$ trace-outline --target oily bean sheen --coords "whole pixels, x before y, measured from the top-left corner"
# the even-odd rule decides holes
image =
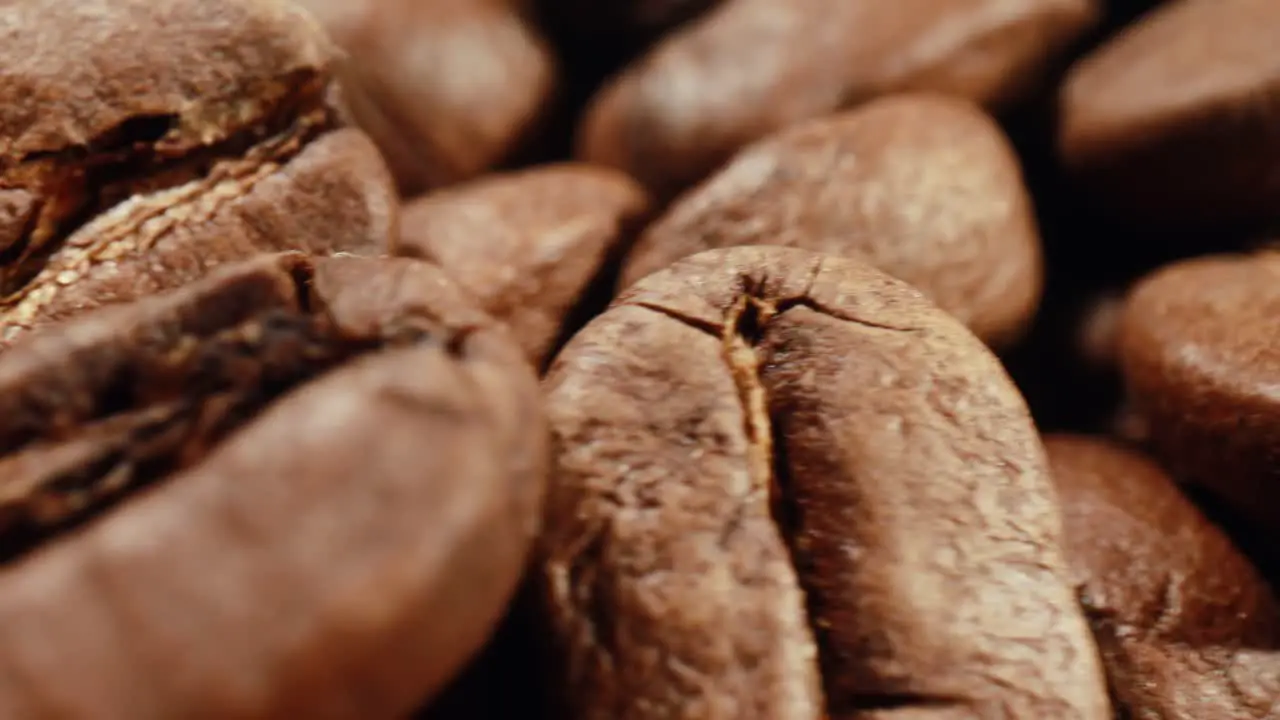
[[[1129,219],[1177,227],[1189,222],[1206,225],[1280,218],[1280,175],[1273,170],[1280,161],[1280,114],[1280,63],[1276,51],[1280,28],[1280,4],[1272,0],[1180,0],[1163,4],[1075,65],[1061,90],[1060,147],[1063,161],[1080,176],[1087,189]]]
[[[395,194],[386,170],[373,145],[357,131],[339,128],[328,76],[335,51],[319,27],[293,6],[277,0],[84,0],[0,0],[0,203],[0,345],[6,345],[31,327],[102,305],[133,299],[193,281],[214,265],[267,251],[303,249],[317,254],[383,252],[395,227]]]
[[[651,207],[646,193],[631,179],[617,171],[576,164],[562,164],[506,174],[498,174],[422,197],[403,206],[400,238],[393,251],[397,254],[428,259],[443,268],[459,285],[473,294],[488,313],[509,323],[530,358],[539,364],[552,349],[567,316],[612,258],[621,251]]]
[[[1017,157],[994,121],[969,102],[938,95],[903,94],[874,101],[854,111],[801,123],[746,148],[716,175],[678,199],[666,215],[647,230],[628,259],[621,282],[626,285],[678,259],[706,249],[740,245],[779,244],[834,254],[860,256],[880,269],[915,286],[989,343],[1004,344],[1016,337],[1034,314],[1042,283],[1040,244],[1030,198],[1023,184]]]
[[[544,381],[553,438],[553,467],[540,563],[554,635],[560,644],[572,717],[770,719],[1108,718],[1105,684],[1087,626],[1072,596],[1058,544],[1060,523],[1044,453],[1022,400],[994,357],[976,338],[912,289],[858,261],[787,248],[753,247],[702,252],[636,284],[570,342]]]
[[[474,308],[429,264],[406,259],[340,257],[314,260],[292,255],[269,255],[223,268],[177,291],[98,311],[30,337],[0,358],[0,583],[0,718],[172,719],[400,718],[453,675],[483,641],[513,590],[538,523],[546,462],[546,436],[534,374],[505,330]]]
[[[962,96],[987,104],[1002,104],[1022,94],[1046,62],[1095,19],[1095,0],[729,0],[669,36],[596,96],[580,130],[579,151],[582,158],[622,168],[665,197],[705,177],[742,146],[782,128],[885,93],[903,90],[934,90]]]
[[[299,0],[351,55],[343,67],[344,92],[356,120],[381,148],[404,194],[409,195],[476,176],[506,158],[532,130],[554,90],[556,70],[551,52],[516,11],[516,0]]]
[[[1210,256],[1184,261],[1156,271],[1137,285],[1128,300],[1121,321],[1119,342],[1122,370],[1137,411],[1143,416],[1155,451],[1173,472],[1205,485],[1241,515],[1252,520],[1273,539],[1280,538],[1280,395],[1280,347],[1276,342],[1280,303],[1280,254]]]
[[[1079,595],[1099,645],[1118,711],[1128,718],[1168,720],[1253,720],[1280,716],[1280,607],[1266,582],[1221,530],[1210,523],[1158,466],[1145,457],[1109,440],[1058,434],[1045,440],[1063,511],[1067,554]]]

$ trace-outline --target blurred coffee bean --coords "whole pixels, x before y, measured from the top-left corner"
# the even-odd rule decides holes
[[[513,0],[298,0],[315,14],[350,56],[343,70],[344,95],[357,121],[377,142],[406,196],[471,178],[502,162],[535,134],[555,91],[556,69],[553,55]]]
[[[1275,38],[1280,37],[1280,4],[1272,0],[1178,0],[1161,5],[1074,66],[1061,90],[1060,149],[1063,162],[1072,170],[1085,190],[1115,213],[1137,224],[1178,227],[1189,224],[1218,229],[1280,219],[1280,135],[1273,108],[1280,99],[1280,59]]]
[[[1117,710],[1124,718],[1174,720],[1252,720],[1280,715],[1280,608],[1271,589],[1248,558],[1183,495],[1171,479],[1150,459],[1102,438],[1058,435],[1046,437],[1046,446],[1063,510],[1067,556],[1081,601],[1099,646]]]
[[[1126,303],[1119,336],[1121,363],[1127,388],[1150,433],[1152,448],[1170,470],[1209,489],[1232,511],[1249,520],[1275,540],[1280,537],[1280,343],[1280,253],[1210,256],[1179,262],[1155,272],[1136,287]]]
[[[428,195],[407,204],[402,212],[401,235],[393,253],[425,258],[440,266],[491,314],[507,322],[534,363],[542,363],[564,333],[576,329],[575,309],[583,302],[593,315],[608,303],[620,258],[651,208],[647,194],[629,178],[616,171],[579,164],[566,164],[496,175]]]
[[[997,107],[1022,95],[1038,81],[1043,66],[1097,18],[1093,0],[729,0],[660,42],[651,53],[632,64],[597,96],[581,122],[579,156],[626,170],[664,198],[705,177],[742,146],[789,125],[898,90],[934,90],[962,96]]]
[[[628,259],[621,278],[623,287],[681,258],[708,249],[745,245],[784,245],[836,255],[857,256],[918,289],[990,344],[1006,345],[1019,335],[1034,314],[1041,288],[1041,252],[1030,199],[1023,185],[1018,161],[998,125],[977,107],[963,100],[929,93],[889,96],[846,113],[796,124],[743,150],[717,174],[677,199],[668,212],[647,230]]]

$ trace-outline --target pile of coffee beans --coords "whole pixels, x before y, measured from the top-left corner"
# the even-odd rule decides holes
[[[1280,720],[1280,124],[1280,0],[0,0],[0,719],[113,720]]]

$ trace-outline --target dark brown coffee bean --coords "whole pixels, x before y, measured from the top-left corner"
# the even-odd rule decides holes
[[[555,87],[555,63],[550,51],[518,12],[514,0],[300,0],[351,55],[343,70],[344,91],[357,121],[380,147],[406,196],[473,177],[507,158],[539,121]]]
[[[0,704],[5,718],[398,718],[449,679],[484,642],[516,583],[540,515],[546,442],[535,376],[506,330],[468,304],[438,270],[422,262],[344,257],[316,260],[284,254],[230,266],[176,292],[105,309],[28,338],[0,358]]]
[[[1096,12],[1094,0],[729,0],[662,42],[646,57],[636,62],[594,100],[580,132],[579,153],[584,159],[623,168],[664,198],[703,178],[744,145],[784,127],[891,91],[938,90],[994,105],[1005,103],[1025,90],[1042,65],[1093,21]]]
[[[675,202],[666,215],[647,230],[628,259],[622,278],[624,286],[685,256],[707,249],[742,245],[779,244],[838,255],[856,255],[917,288],[987,341],[1003,345],[1019,335],[1034,313],[1041,289],[1041,252],[1032,205],[1023,183],[1016,155],[994,121],[968,102],[937,95],[911,94],[878,99],[852,112],[797,124],[740,152],[722,171]]]
[[[1187,223],[1218,224],[1280,217],[1280,177],[1273,170],[1280,161],[1280,139],[1273,107],[1280,98],[1280,64],[1276,63],[1275,41],[1280,32],[1280,4],[1270,0],[1177,0],[1160,6],[1074,67],[1061,90],[1060,149],[1064,162],[1080,176],[1086,187],[1120,213],[1137,221],[1179,227]]]
[[[569,314],[593,281],[635,233],[637,223],[650,211],[650,202],[642,189],[622,173],[584,165],[566,164],[490,177],[423,197],[404,206],[397,254],[429,259],[443,268],[461,287],[473,294],[488,313],[508,322],[531,359],[540,364],[552,349]]]
[[[1048,436],[1046,445],[1062,505],[1068,561],[1102,655],[1117,708],[1127,718],[1173,720],[1250,720],[1280,716],[1280,606],[1265,581],[1222,531],[1210,523],[1153,461],[1109,441],[1081,436]]]
[[[1266,253],[1254,255],[1212,256],[1177,263],[1154,273],[1137,285],[1126,305],[1119,338],[1123,373],[1137,411],[1144,419],[1154,450],[1171,470],[1209,488],[1239,514],[1254,521],[1273,538],[1280,538],[1280,361],[1276,343],[1276,318],[1280,316],[1280,254]]]
[[[335,50],[303,12],[279,0],[90,0],[73,3],[12,0],[0,7],[0,163],[0,346],[32,327],[100,305],[132,299],[193,281],[213,265],[267,251],[302,249],[317,253],[384,251],[395,228],[395,194],[386,170],[370,142],[354,130],[337,129],[327,72]]]
[[[1060,522],[1044,453],[1022,400],[995,358],[972,334],[909,287],[857,261],[780,247],[751,247],[703,252],[639,282],[570,342],[544,381],[553,436],[553,471],[541,566],[555,635],[562,646],[574,718],[717,718],[782,720],[994,717],[1107,718],[1108,708],[1102,673],[1058,547]]]

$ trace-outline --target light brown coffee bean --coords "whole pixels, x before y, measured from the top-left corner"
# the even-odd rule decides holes
[[[1206,486],[1243,517],[1252,520],[1272,538],[1280,538],[1280,386],[1280,349],[1275,343],[1280,315],[1280,254],[1264,253],[1255,255],[1209,256],[1181,262],[1157,271],[1136,286],[1126,304],[1119,337],[1122,370],[1136,410],[1143,418],[1155,452],[1174,473]]]
[[[664,198],[705,177],[744,145],[785,127],[896,90],[935,90],[998,106],[1015,98],[1030,86],[1044,64],[1093,21],[1097,10],[1092,0],[729,0],[662,41],[649,55],[637,61],[596,97],[580,130],[579,157],[625,169]]]
[[[857,261],[788,248],[749,247],[701,252],[637,283],[568,344],[544,382],[553,433],[553,471],[541,566],[555,636],[561,646],[572,717],[623,720],[674,718],[765,720],[1015,717],[1109,718],[1103,678],[1086,624],[1070,592],[1059,544],[1060,522],[1043,449],[1022,400],[995,358],[972,334],[909,287]]]
[[[846,113],[801,123],[743,149],[724,169],[677,200],[665,215],[647,230],[628,259],[622,277],[623,287],[685,256],[707,249],[741,245],[778,244],[838,255],[859,256],[893,276],[910,283],[988,342],[1002,346],[1018,336],[1034,314],[1042,286],[1041,249],[1030,198],[1023,184],[1018,159],[996,123],[973,104],[941,95],[907,94],[883,98]]]
[[[1189,223],[1212,227],[1219,224],[1280,218],[1280,176],[1273,170],[1280,161],[1280,139],[1275,108],[1280,98],[1280,72],[1275,39],[1280,33],[1280,5],[1272,0],[1179,0],[1161,5],[1075,66],[1061,89],[1059,143],[1063,161],[1079,176],[1086,189],[1125,217],[1148,224],[1179,227]]]
[[[312,260],[296,254],[267,256],[223,268],[177,291],[101,310],[31,337],[0,358],[0,717],[111,720],[337,718],[400,719],[457,673],[495,627],[513,591],[538,528],[547,459],[545,427],[535,375],[504,328],[476,309],[436,268],[414,260],[341,257]]]
[[[554,348],[576,304],[585,299],[593,282],[615,262],[650,209],[650,201],[642,189],[626,176],[615,171],[578,164],[563,164],[492,176],[420,198],[404,206],[400,239],[393,250],[397,254],[428,259],[443,268],[460,286],[472,294],[489,313],[509,324],[530,358],[539,365]]]
[[[1210,523],[1154,462],[1109,440],[1057,434],[1046,438],[1046,446],[1062,505],[1068,562],[1107,669],[1111,689],[1122,717],[1170,720],[1250,720],[1280,716],[1280,606],[1264,579],[1221,530]]]
[[[318,17],[339,44],[351,54],[343,73],[345,94],[358,123],[380,146],[404,194],[413,196],[425,190],[472,178],[506,159],[536,128],[556,87],[555,57],[511,0],[299,0]]]
[[[103,305],[141,297],[195,280],[215,265],[273,251],[299,249],[318,254],[385,252],[396,228],[396,198],[388,173],[371,142],[356,130],[340,128],[329,74],[337,51],[303,11],[280,0],[88,0],[74,3],[8,0],[0,8],[0,158],[0,347],[33,327]]]

